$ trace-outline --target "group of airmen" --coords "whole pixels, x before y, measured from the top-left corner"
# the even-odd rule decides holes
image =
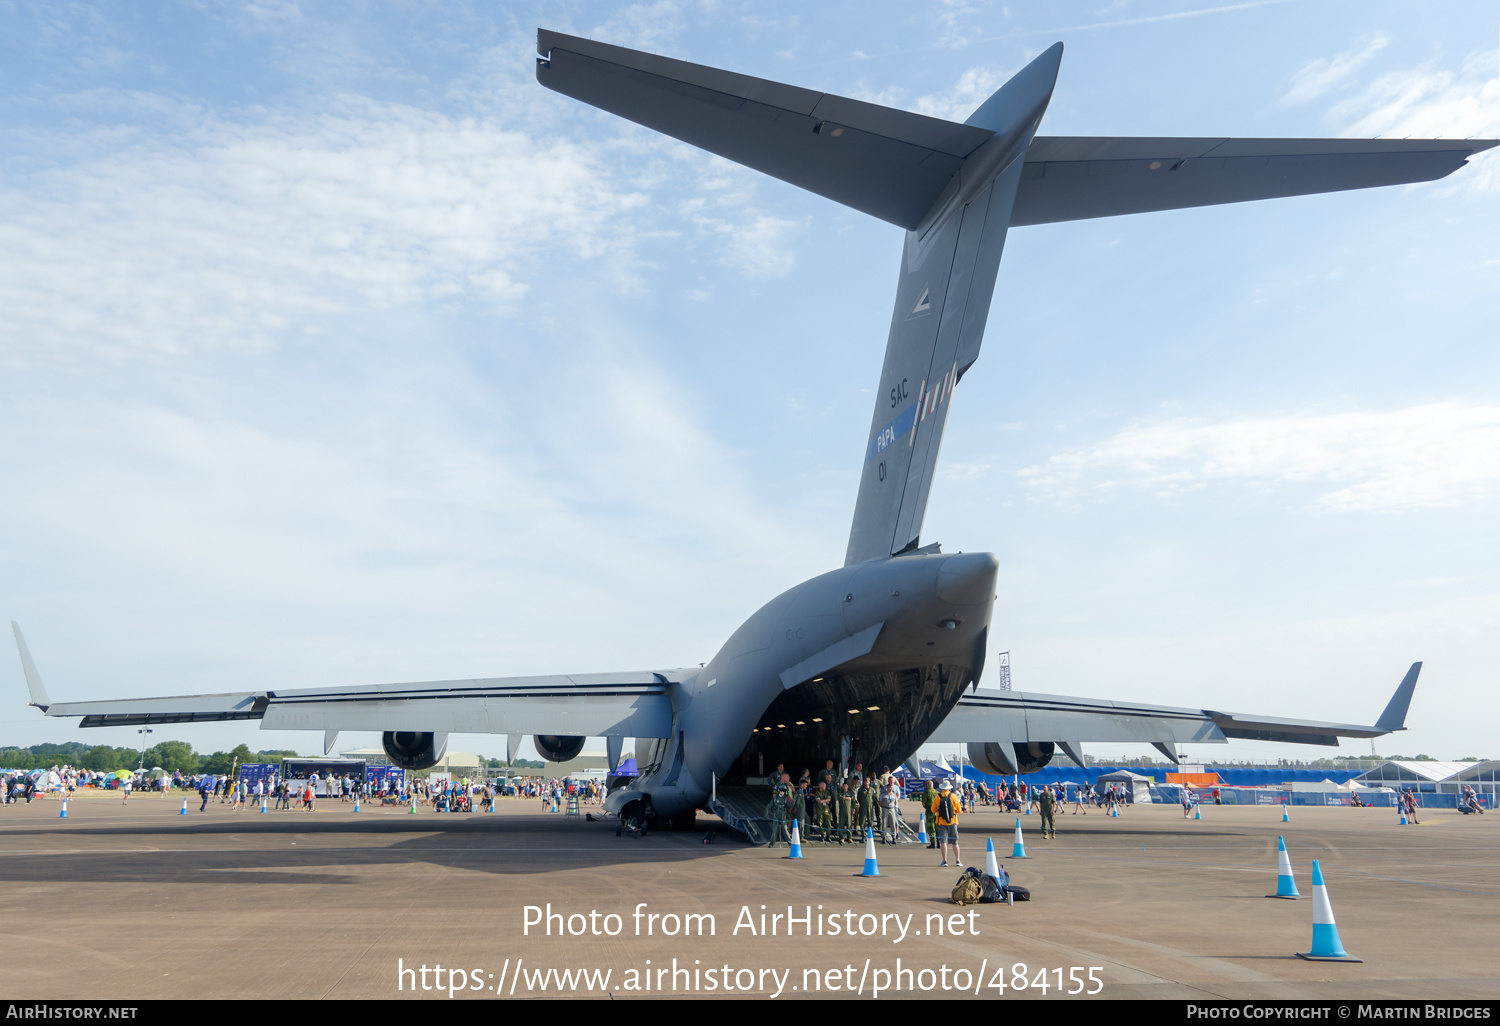
[[[883,814],[883,810],[895,809],[900,796],[899,783],[888,775],[865,774],[861,763],[840,780],[832,759],[816,774],[804,769],[800,780],[794,783],[783,765],[778,764],[773,779],[773,792],[766,814],[775,832],[772,845],[790,842],[791,825],[795,821],[807,839],[840,844],[861,842],[869,830],[876,831],[883,843],[896,844],[900,827],[897,815]]]

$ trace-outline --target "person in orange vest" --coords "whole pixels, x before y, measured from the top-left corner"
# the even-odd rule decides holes
[[[953,782],[945,778],[932,804],[932,809],[937,829],[937,842],[942,860],[941,866],[948,867],[947,848],[952,846],[954,865],[961,866],[957,827],[957,819],[960,813],[959,800],[953,789]]]

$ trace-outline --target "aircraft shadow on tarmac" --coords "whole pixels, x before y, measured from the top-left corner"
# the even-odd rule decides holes
[[[198,818],[195,810],[190,819],[156,824],[49,824],[5,830],[7,837],[90,838],[101,850],[47,851],[28,858],[22,851],[0,859],[0,883],[68,882],[211,884],[235,883],[312,885],[364,883],[367,878],[337,869],[363,866],[421,864],[505,875],[543,873],[561,869],[655,864],[718,856],[746,848],[744,837],[714,819],[704,819],[698,829],[675,832],[649,832],[645,838],[615,837],[612,822],[589,822],[547,814],[450,816],[377,814],[351,820],[284,811],[264,818],[252,813],[232,819]],[[1120,839],[1156,838],[1177,841],[1238,836],[1218,830],[1067,824],[1063,836],[1114,836]],[[964,844],[973,845],[990,836],[1008,845],[1010,828],[1002,822],[991,832],[969,823],[963,832]],[[206,844],[243,842],[253,846],[226,848],[182,848],[183,838],[202,838]],[[160,850],[123,851],[109,843],[110,838],[142,845],[163,844]],[[284,847],[262,847],[266,837],[283,839]],[[1044,850],[1052,843],[1032,836],[1027,842]],[[700,843],[707,830],[717,831],[714,844]],[[329,846],[345,837],[349,843]]]
[[[19,850],[0,860],[0,884],[54,882],[154,883],[357,884],[367,880],[357,875],[313,870],[360,866],[421,864],[508,875],[549,872],[561,869],[656,864],[723,855],[746,846],[740,835],[712,820],[696,831],[650,832],[643,838],[615,837],[612,822],[582,822],[544,815],[473,818],[371,816],[354,822],[286,812],[264,820],[194,821],[161,825],[77,825],[7,829],[5,837],[90,838],[101,850],[41,851],[31,857]],[[200,837],[208,844],[243,841],[257,846],[219,849],[181,846],[183,838]],[[159,850],[121,850],[110,843],[111,838],[123,844],[164,845]],[[264,847],[265,837],[282,838],[286,847]],[[718,833],[713,844],[699,843],[710,828]],[[346,837],[350,843],[329,847],[329,841]],[[383,839],[414,835],[391,844]]]

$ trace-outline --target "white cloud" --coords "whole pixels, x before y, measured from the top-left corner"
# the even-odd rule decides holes
[[[960,49],[982,38],[985,34],[985,19],[978,7],[966,0],[938,0],[936,19],[939,32],[939,44],[954,49]]]
[[[1352,48],[1330,58],[1321,58],[1310,62],[1293,75],[1291,87],[1282,98],[1282,103],[1293,104],[1304,103],[1323,95],[1338,86],[1388,45],[1389,39],[1384,33],[1376,32],[1358,39]]]
[[[1395,511],[1455,505],[1482,499],[1500,486],[1500,408],[1441,403],[1388,412],[1309,413],[1216,423],[1180,418],[1128,427],[1101,444],[1053,456],[1046,464],[1025,468],[1019,473],[1034,499],[1073,499],[1122,487],[1137,487],[1172,495],[1218,483],[1238,483],[1259,488],[1307,484],[1318,491],[1309,506],[1324,511]]]
[[[538,141],[489,120],[452,117],[406,106],[347,99],[318,115],[272,115],[252,124],[180,112],[192,124],[167,137],[114,130],[71,142],[92,152],[66,167],[11,180],[0,196],[0,345],[11,362],[67,353],[178,352],[207,347],[257,345],[284,327],[356,306],[376,308],[463,292],[507,304],[525,294],[525,259],[541,247],[564,247],[586,258],[630,250],[633,234],[622,215],[646,202],[643,194],[614,191],[590,151],[562,139]]]
[[[1472,53],[1457,71],[1433,66],[1389,72],[1378,77],[1360,93],[1333,106],[1324,119],[1346,137],[1423,138],[1500,138],[1500,79],[1497,75],[1497,50]],[[1471,158],[1472,167],[1450,187],[1480,191],[1500,191],[1500,175],[1492,150]]]
[[[683,29],[682,4],[674,0],[657,0],[653,3],[638,3],[628,5],[587,33],[588,37],[615,45],[651,51],[659,51],[663,45],[671,42]]]
[[[796,251],[790,246],[789,235],[801,226],[801,222],[772,216],[750,210],[737,222],[704,217],[694,218],[702,229],[725,237],[723,262],[747,275],[769,277],[784,277],[796,264]]]
[[[1009,79],[1013,72],[982,66],[966,70],[952,88],[940,93],[931,94],[918,98],[908,107],[914,112],[951,121],[962,122],[981,104]]]
[[[588,617],[620,621],[645,592],[706,586],[736,559],[801,549],[781,515],[759,502],[737,457],[704,431],[684,384],[659,367],[628,354],[617,336],[571,340],[551,381],[567,380],[560,395],[539,389],[496,390],[441,349],[421,350],[431,366],[365,374],[346,367],[329,381],[278,406],[264,400],[255,381],[208,384],[192,400],[97,396],[86,410],[56,404],[49,396],[21,397],[0,409],[7,448],[0,461],[12,488],[0,524],[33,551],[68,555],[50,566],[80,559],[103,592],[125,579],[140,605],[195,595],[253,618],[290,604],[342,617],[409,615],[427,620],[475,614],[517,635],[517,652],[545,664],[545,635],[526,631],[562,609],[588,608]],[[587,656],[591,665],[611,664],[602,649]]]

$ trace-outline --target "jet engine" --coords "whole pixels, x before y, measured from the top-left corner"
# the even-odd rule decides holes
[[[1051,741],[1007,744],[999,743],[970,743],[968,747],[969,761],[982,772],[1002,776],[1010,776],[1035,772],[1048,765],[1054,755],[1055,745]]]
[[[581,736],[534,735],[533,742],[539,753],[548,761],[563,762],[576,758],[582,751],[586,738]]]
[[[446,751],[447,733],[399,731],[385,731],[382,736],[382,746],[391,763],[408,771],[415,771],[430,768],[441,760]]]

